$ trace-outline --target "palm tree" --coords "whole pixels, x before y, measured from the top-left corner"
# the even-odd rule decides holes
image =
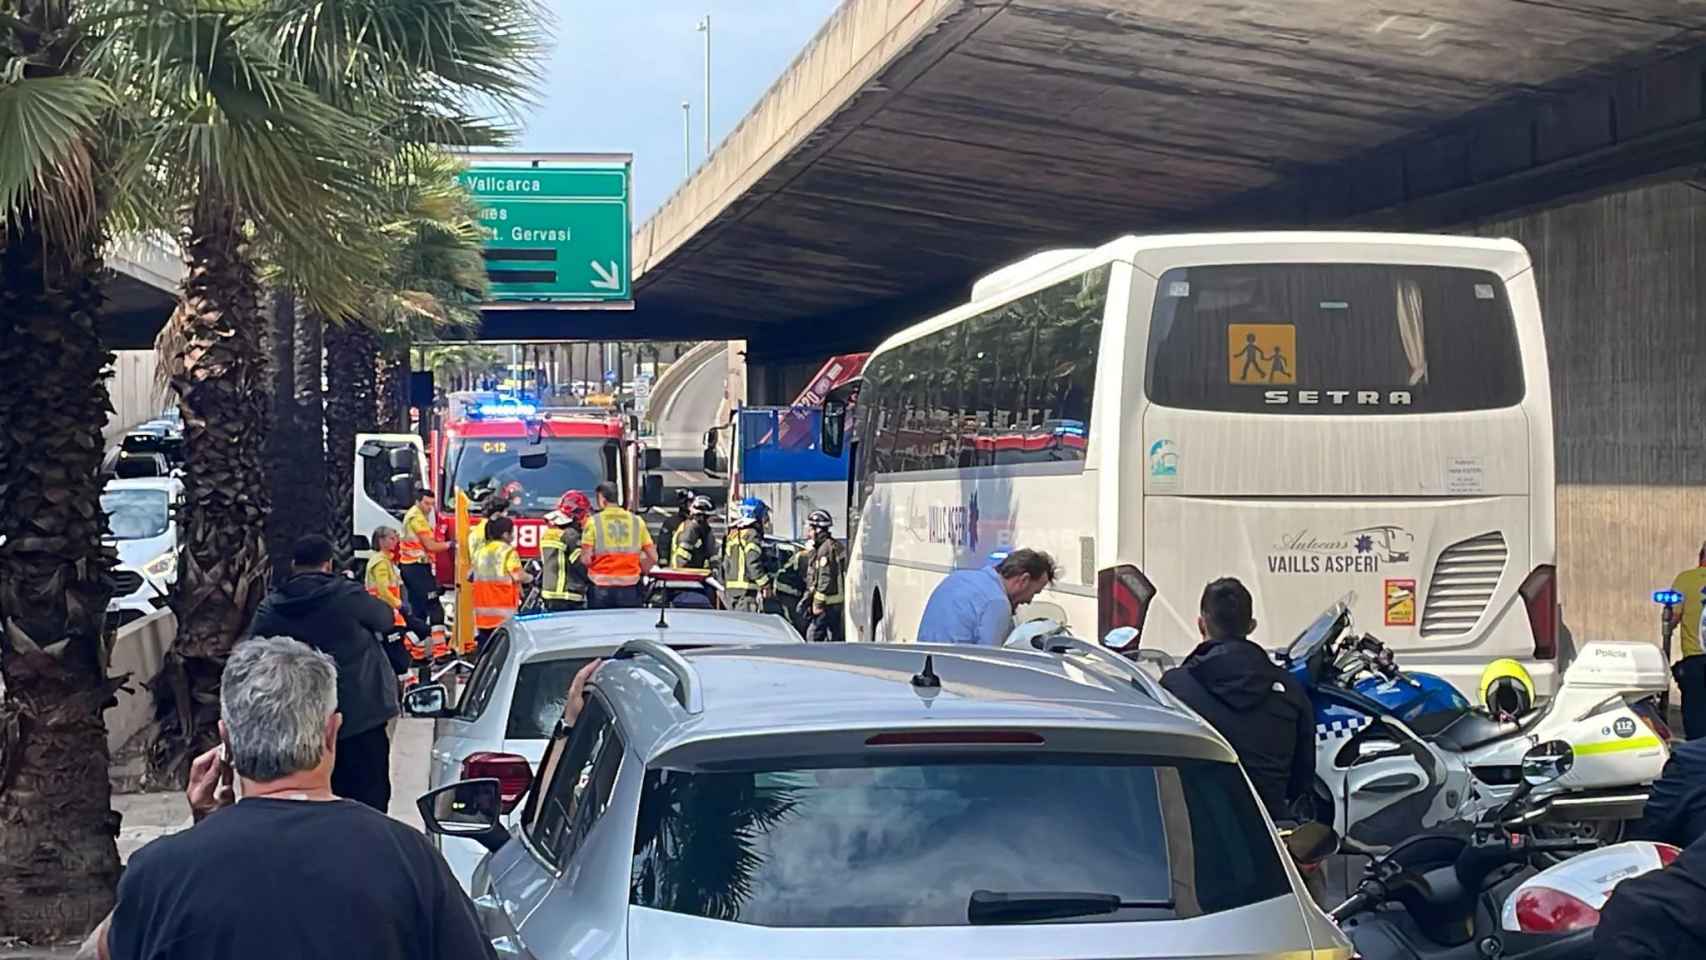
[[[118,869],[103,713],[118,684],[107,677],[109,651],[104,625],[114,555],[101,541],[107,525],[99,504],[102,428],[109,410],[103,376],[111,358],[97,331],[104,220],[117,197],[109,178],[117,164],[101,134],[116,105],[109,87],[85,73],[89,39],[69,0],[20,0],[0,14],[0,368],[13,372],[0,394],[0,882],[0,932],[37,943],[82,933],[110,910]]]

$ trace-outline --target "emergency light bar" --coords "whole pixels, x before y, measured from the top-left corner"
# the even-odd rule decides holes
[[[1675,606],[1683,603],[1684,598],[1681,592],[1674,590],[1659,590],[1653,592],[1652,597],[1653,602],[1659,604],[1667,606]]]
[[[531,404],[516,402],[512,403],[495,403],[483,404],[477,408],[478,415],[484,417],[530,417],[536,414],[536,407]]]

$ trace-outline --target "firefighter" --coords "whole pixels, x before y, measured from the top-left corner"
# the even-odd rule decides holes
[[[546,515],[548,525],[541,535],[540,546],[543,584],[541,594],[545,609],[552,612],[586,609],[590,585],[581,557],[582,526],[591,512],[591,506],[585,495],[577,491],[570,491],[561,497],[555,509]]]
[[[585,523],[582,540],[582,558],[593,586],[590,606],[595,609],[641,607],[643,602],[639,585],[642,575],[657,565],[657,551],[648,529],[642,520],[616,503],[618,494],[614,483],[606,481],[599,484],[596,490],[598,509]]]
[[[750,511],[743,511],[731,518],[730,523],[733,532],[725,540],[721,561],[726,600],[730,609],[751,612],[764,612],[763,597],[771,588],[772,576],[765,559],[759,537],[760,521]]]
[[[513,546],[514,521],[505,515],[488,519],[485,530],[485,540],[473,558],[472,571],[473,607],[477,644],[483,644],[493,631],[514,615],[520,604],[520,586],[533,579],[525,570]]]
[[[715,552],[710,522],[714,506],[709,498],[701,495],[693,498],[689,510],[689,521],[677,528],[674,535],[671,567],[683,569],[708,569]]]
[[[694,496],[690,491],[683,489],[677,491],[676,510],[662,522],[657,543],[660,557],[665,558],[673,558],[674,538],[677,530],[688,521]]]
[[[832,518],[826,510],[818,509],[808,514],[807,525],[812,537],[812,545],[808,550],[806,577],[808,596],[801,606],[809,609],[810,617],[805,636],[808,642],[843,641],[843,587],[847,565],[847,552],[845,547],[831,536]]]
[[[773,591],[766,603],[766,612],[778,614],[788,619],[802,635],[808,627],[809,610],[803,603],[806,593],[807,569],[811,552],[810,547],[802,546],[792,552],[788,559],[781,564],[774,580]]]

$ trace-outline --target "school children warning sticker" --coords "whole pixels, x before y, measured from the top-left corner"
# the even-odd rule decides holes
[[[1412,579],[1386,579],[1384,583],[1385,616],[1384,620],[1385,626],[1414,626],[1416,622],[1416,581]]]
[[[1295,384],[1296,330],[1292,324],[1228,324],[1229,383],[1238,384]]]

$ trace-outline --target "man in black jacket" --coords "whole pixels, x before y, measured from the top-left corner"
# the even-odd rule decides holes
[[[1180,667],[1165,672],[1160,683],[1216,729],[1231,745],[1272,817],[1276,819],[1294,819],[1292,805],[1312,791],[1315,741],[1312,705],[1302,687],[1272,660],[1268,652],[1247,638],[1255,628],[1252,596],[1238,579],[1224,578],[1211,582],[1202,593],[1198,626],[1204,640]]]
[[[398,684],[380,642],[393,622],[392,609],[353,580],[332,573],[333,547],[327,538],[313,534],[299,539],[293,544],[292,577],[262,600],[248,634],[252,636],[289,636],[331,656],[337,666],[337,707],[342,716],[332,777],[333,791],[340,797],[361,802],[385,813],[390,798],[388,721],[399,714]]]
[[[1632,830],[1632,838],[1660,841],[1685,848],[1706,836],[1706,739],[1696,739],[1675,744],[1658,780],[1652,784],[1641,819]]]
[[[1670,866],[1621,881],[1603,906],[1593,937],[1594,960],[1661,960],[1706,957],[1706,865],[1706,841],[1698,841],[1686,848]]]

